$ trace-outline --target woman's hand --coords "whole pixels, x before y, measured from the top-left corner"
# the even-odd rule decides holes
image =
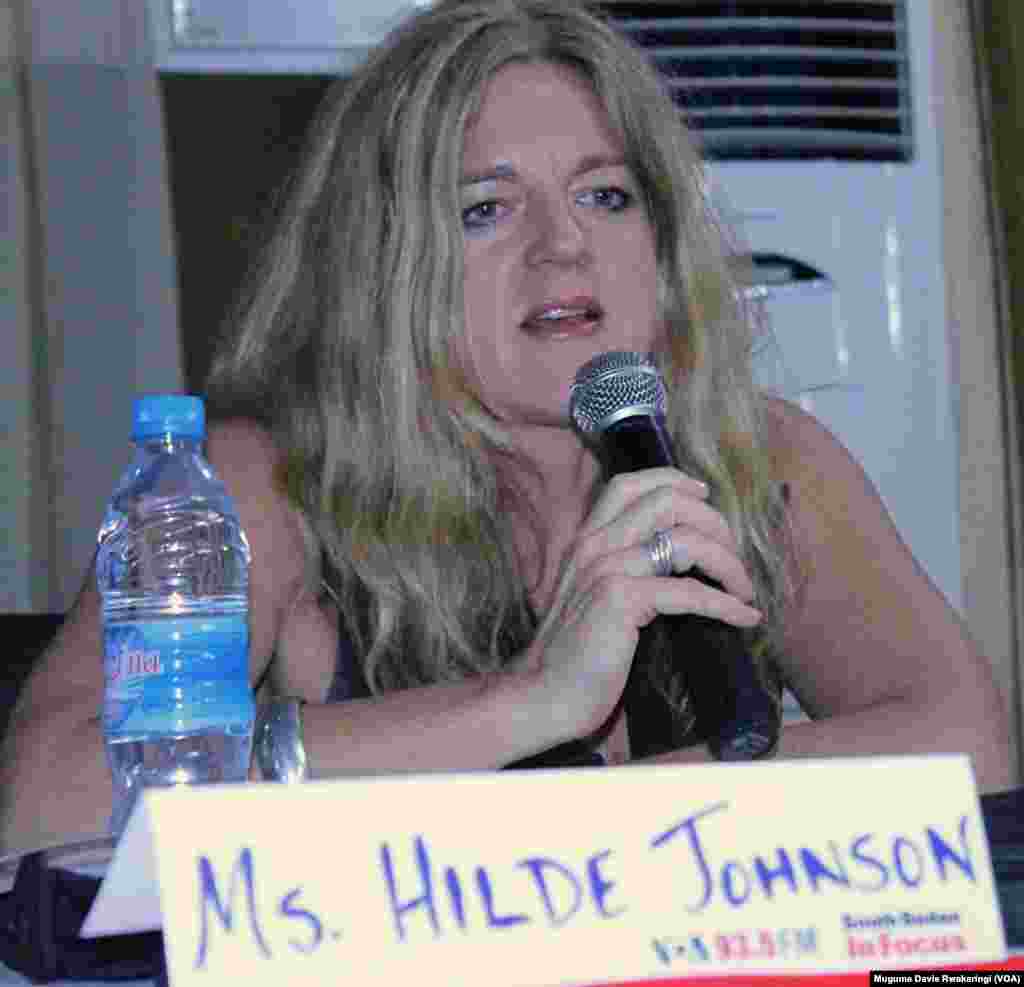
[[[567,739],[587,735],[598,729],[613,711],[624,688],[641,629],[661,614],[702,614],[742,628],[756,626],[762,615],[750,605],[755,591],[741,561],[734,538],[724,518],[705,501],[708,495],[705,485],[672,468],[656,468],[614,476],[578,532],[566,556],[554,599],[527,654],[527,666],[537,675],[546,707],[557,719],[555,730]],[[694,566],[723,585],[724,593],[692,578],[658,578],[649,543],[657,531],[667,531],[673,543],[673,571],[680,576]]]

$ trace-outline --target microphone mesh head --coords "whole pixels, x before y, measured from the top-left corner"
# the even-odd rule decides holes
[[[666,400],[664,385],[652,354],[615,351],[600,355],[590,360],[579,369],[570,391],[569,406],[570,414],[577,428],[584,433],[599,432],[621,418],[642,414],[660,417],[665,414]]]

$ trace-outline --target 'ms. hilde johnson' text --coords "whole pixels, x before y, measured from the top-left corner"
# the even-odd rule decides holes
[[[811,846],[798,842],[723,860],[713,839],[715,826],[732,807],[724,800],[702,807],[644,840],[659,879],[669,881],[691,923],[709,920],[714,905],[741,921],[747,906],[798,898],[820,910],[821,893],[845,897],[848,911],[836,914],[850,957],[863,962],[919,958],[927,962],[952,958],[971,946],[959,912],[951,911],[852,912],[869,904],[875,894],[907,889],[926,893],[947,884],[978,883],[965,813],[945,827],[925,825],[911,833],[857,833]],[[395,944],[421,944],[474,934],[496,933],[506,938],[514,929],[532,926],[560,930],[589,916],[613,925],[623,916],[637,915],[650,877],[632,886],[615,847],[578,847],[570,858],[544,856],[537,847],[524,857],[504,856],[500,865],[486,859],[449,861],[430,836],[423,832],[375,842],[375,869],[383,892],[381,917],[392,927]],[[260,853],[246,846],[230,864],[199,854],[200,921],[195,967],[206,968],[220,938],[248,926],[259,951],[267,957],[298,948],[305,954],[341,941],[342,915],[321,913],[308,905],[319,894],[315,884],[281,890],[277,907],[267,911],[262,906],[277,893],[264,888]],[[235,921],[240,904],[248,915],[248,923]],[[813,929],[804,930],[808,942],[817,941]],[[359,906],[363,918],[368,908],[365,897]],[[298,929],[305,930],[306,940],[296,939]]]

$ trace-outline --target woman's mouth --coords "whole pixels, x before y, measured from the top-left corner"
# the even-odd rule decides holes
[[[596,302],[588,301],[584,304],[563,305],[557,304],[544,306],[534,310],[520,326],[532,335],[553,339],[558,339],[589,335],[597,331],[602,322],[603,312]]]

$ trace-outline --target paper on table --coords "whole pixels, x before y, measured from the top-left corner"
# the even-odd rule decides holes
[[[130,817],[95,901],[82,927],[80,935],[87,938],[104,933],[92,930],[96,927],[96,915],[108,913],[116,916],[113,933],[127,933],[149,931],[161,928],[163,924],[160,891],[154,854],[156,850],[149,812],[143,811],[137,806]]]
[[[157,926],[162,902],[171,983],[176,986],[222,982],[223,978],[276,975],[292,985],[325,983],[343,972],[352,981],[526,987],[733,972],[819,971],[956,964],[1003,959],[1006,950],[981,814],[968,758],[961,755],[694,766],[635,766],[612,769],[410,776],[313,783],[302,786],[246,785],[149,792],[132,818],[85,930],[92,935]]]

